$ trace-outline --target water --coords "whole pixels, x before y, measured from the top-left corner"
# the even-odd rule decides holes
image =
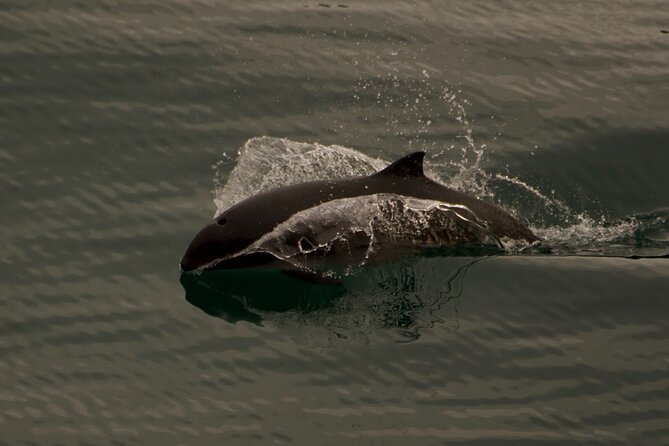
[[[0,10],[0,238],[2,242],[0,296],[0,444],[446,444],[539,444],[544,443],[669,444],[668,259],[657,257],[669,254],[669,134],[666,106],[669,101],[669,11],[660,0],[539,4],[535,2],[356,2],[352,3],[153,1],[52,2],[3,0]],[[178,261],[195,231],[248,188],[332,172],[335,163],[352,156],[347,172],[374,167],[419,148],[428,151],[428,174],[520,214],[552,250],[501,256],[428,254],[374,266],[325,289],[269,277],[203,277],[194,282],[179,276]],[[294,149],[302,144],[339,145],[335,157],[314,159],[299,154],[288,160],[289,174],[259,176],[260,163],[243,168],[238,150],[266,134]]]

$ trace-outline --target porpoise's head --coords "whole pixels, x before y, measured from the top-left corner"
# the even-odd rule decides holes
[[[216,264],[219,260],[231,257],[251,244],[253,239],[249,239],[248,235],[239,224],[228,220],[225,213],[215,218],[197,233],[188,247],[183,257],[180,262],[180,266],[183,271],[191,271],[201,269],[206,269]]]

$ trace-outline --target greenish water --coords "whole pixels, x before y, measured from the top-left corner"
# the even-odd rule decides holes
[[[0,7],[0,262],[0,445],[104,444],[669,444],[669,301],[669,221],[669,63],[669,10],[662,0],[566,2],[359,2],[332,4],[295,2],[3,1]],[[181,276],[177,264],[194,233],[216,212],[257,188],[341,172],[329,159],[285,158],[286,150],[309,146],[298,142],[348,147],[371,158],[389,161],[410,150],[426,149],[430,175],[516,212],[543,238],[550,251],[500,256],[421,256],[370,267],[330,287],[300,284],[284,277],[245,272]],[[251,146],[264,155],[245,167],[242,148]]]

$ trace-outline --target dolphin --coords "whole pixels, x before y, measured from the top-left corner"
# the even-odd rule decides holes
[[[181,271],[216,269],[267,268],[290,270],[299,277],[300,271],[267,251],[250,249],[262,238],[295,215],[335,200],[378,195],[390,195],[446,203],[457,224],[442,228],[442,232],[448,232],[449,228],[467,228],[463,236],[440,238],[443,245],[472,244],[486,244],[480,233],[491,235],[496,240],[511,240],[530,245],[540,244],[539,238],[509,213],[499,207],[442,185],[425,176],[423,166],[425,152],[417,151],[404,156],[383,169],[369,176],[306,182],[282,187],[259,193],[239,202],[217,216],[195,235],[180,263]],[[296,237],[294,243],[304,243],[304,238]],[[338,222],[331,222],[330,226],[336,226]]]

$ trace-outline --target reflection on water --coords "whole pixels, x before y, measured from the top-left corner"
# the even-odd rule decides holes
[[[262,312],[281,312],[290,311],[309,312],[327,305],[335,298],[345,292],[340,284],[312,284],[290,276],[281,271],[269,270],[227,270],[205,271],[197,274],[185,272],[181,274],[181,283],[186,292],[186,300],[209,315],[221,318],[229,322],[246,321],[258,323],[263,320]]]
[[[412,257],[399,262],[368,267],[342,278],[340,282],[328,284],[310,283],[275,270],[228,270],[206,271],[198,274],[182,273],[180,279],[186,293],[186,300],[206,313],[233,323],[244,321],[260,324],[264,319],[283,325],[315,326],[330,327],[338,338],[351,338],[351,332],[369,331],[383,328],[396,330],[402,340],[414,340],[420,336],[420,329],[438,323],[446,323],[456,329],[458,324],[455,309],[457,299],[462,293],[467,273],[472,266],[485,258],[425,256]],[[448,307],[453,311],[441,311]]]

